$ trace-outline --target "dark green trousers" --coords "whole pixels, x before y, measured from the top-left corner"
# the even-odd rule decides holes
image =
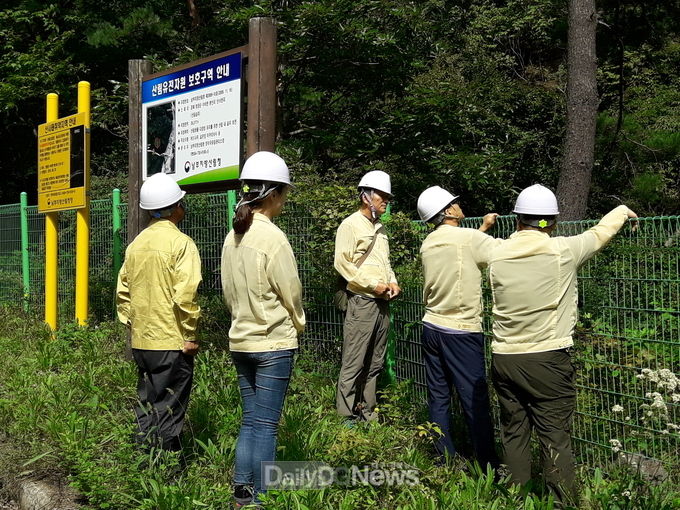
[[[501,438],[505,454],[505,460],[515,483],[526,484],[531,478],[531,456],[530,439],[533,428],[539,441],[545,481],[551,491],[562,501],[570,500],[573,495],[574,481],[574,463],[571,442],[572,420],[576,402],[575,371],[568,350],[556,350],[541,353],[523,354],[494,354],[492,365],[493,383],[499,400],[501,415]]]

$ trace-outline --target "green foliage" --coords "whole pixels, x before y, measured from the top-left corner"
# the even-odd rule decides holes
[[[622,199],[642,215],[678,214],[678,197],[680,139],[677,134],[680,123],[680,96],[678,92],[680,60],[677,26],[667,26],[667,20],[655,8],[643,14],[632,2],[623,2],[610,12],[607,20],[615,24],[608,30],[615,31],[623,42],[605,50],[612,53],[612,59],[600,66],[598,78],[602,86],[602,111],[598,125],[598,151],[603,157],[595,179],[594,199],[604,204],[613,204]],[[667,4],[671,12],[678,13],[677,1]],[[622,98],[622,115],[619,119],[619,102]],[[621,79],[624,85],[623,96],[620,90]],[[622,76],[618,66],[622,66]]]
[[[153,8],[148,6],[135,8],[124,17],[115,25],[108,21],[103,21],[95,25],[87,35],[87,42],[95,48],[102,47],[120,46],[128,40],[133,41],[152,36],[162,39],[169,39],[175,36],[176,34],[169,19],[163,19],[155,12]]]
[[[670,510],[678,508],[680,501],[677,495],[671,492],[664,491],[662,487],[647,483],[638,475],[627,470],[621,470],[615,473],[614,476],[608,477],[599,469],[595,469],[590,484],[586,485],[582,493],[582,508],[597,510],[629,510],[645,508],[663,510]]]
[[[6,307],[0,309],[0,345],[6,358],[0,390],[1,467],[3,480],[17,471],[9,462],[24,463],[22,476],[61,472],[86,497],[88,508],[115,509],[227,509],[231,504],[231,481],[235,443],[240,423],[240,399],[234,370],[225,351],[209,343],[197,360],[183,452],[176,454],[153,451],[142,455],[132,445],[135,372],[133,363],[125,359],[124,333],[117,326],[105,323],[89,330],[67,325],[53,339],[40,322]],[[446,508],[513,510],[547,510],[555,507],[550,496],[525,493],[505,480],[496,481],[493,471],[485,472],[460,460],[440,467],[434,463],[432,441],[437,428],[426,422],[420,402],[414,400],[408,382],[383,389],[379,402],[379,422],[347,428],[334,410],[335,389],[326,368],[308,359],[300,359],[292,377],[279,433],[278,460],[318,460],[334,467],[387,463],[416,470],[419,484],[332,486],[319,490],[271,491],[266,497],[273,508],[434,510]],[[675,508],[679,495],[670,482],[657,486],[642,483],[635,475],[623,470],[606,476],[596,469],[594,476],[584,469],[581,474],[582,510],[622,509],[661,510]]]
[[[0,201],[12,202],[23,188],[35,199],[35,126],[44,120],[44,94],[59,92],[63,114],[75,108],[75,82],[87,78],[93,85],[93,197],[108,195],[110,185],[124,188],[127,163],[127,60],[147,57],[159,70],[246,44],[248,19],[269,14],[278,20],[280,75],[279,149],[296,169],[304,167],[307,176],[317,175],[330,193],[334,184],[353,185],[364,171],[379,168],[391,172],[402,211],[410,211],[422,188],[437,183],[462,194],[467,213],[479,216],[489,210],[508,211],[518,189],[538,181],[555,186],[560,162],[564,119],[564,66],[567,28],[565,3],[554,0],[461,2],[385,0],[330,0],[319,2],[266,0],[255,2],[207,0],[196,2],[193,12],[184,0],[133,2],[56,1],[48,4],[26,0],[9,0],[0,11],[0,75],[0,136],[13,149],[0,155],[0,167],[10,183],[0,191]],[[661,2],[642,10],[634,1],[598,3],[604,23],[598,29],[599,85],[602,98],[591,208],[593,216],[624,200],[644,214],[673,214],[679,211],[678,73],[680,58],[677,2]],[[620,130],[618,114],[621,54],[623,58],[623,116]]]

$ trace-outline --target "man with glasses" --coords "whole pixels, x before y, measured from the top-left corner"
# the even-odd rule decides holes
[[[493,425],[491,418],[485,360],[485,342],[482,325],[482,271],[488,264],[490,251],[502,241],[483,233],[494,226],[497,214],[493,213],[485,215],[479,230],[461,226],[465,217],[457,196],[438,186],[433,186],[422,192],[416,205],[421,220],[433,225],[434,229],[423,242],[420,251],[424,273],[423,294],[425,313],[423,320],[422,349],[425,366],[430,421],[438,426],[441,433],[435,442],[435,448],[443,460],[453,458],[457,451],[452,438],[451,399],[454,387],[462,408],[476,460],[485,471],[488,463],[495,468],[500,464],[494,448]]]
[[[152,221],[128,246],[124,263],[119,273],[117,285],[117,308],[119,320],[130,327],[132,352],[138,368],[138,386],[139,405],[135,409],[138,425],[137,443],[147,448],[152,447],[175,451],[180,449],[180,437],[191,390],[194,356],[199,351],[195,336],[200,310],[197,300],[197,288],[201,280],[201,263],[195,243],[176,226],[184,219],[185,209],[182,200],[185,194],[171,177],[163,173],[151,175],[143,184],[140,191],[140,207],[149,212]]]
[[[401,291],[389,261],[389,246],[385,229],[379,220],[392,197],[390,176],[383,171],[371,171],[363,176],[358,186],[360,203],[360,209],[346,218],[339,227],[336,236],[334,267],[347,282],[346,290],[348,294],[347,306],[343,329],[342,363],[338,383],[336,399],[337,412],[348,419],[350,424],[357,420],[372,421],[376,419],[376,390],[378,376],[383,367],[389,323],[388,301],[398,296]]]

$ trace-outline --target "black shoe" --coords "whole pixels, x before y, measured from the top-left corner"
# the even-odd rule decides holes
[[[234,492],[235,508],[239,509],[251,504],[253,500],[253,486],[247,485],[238,484],[234,486]]]

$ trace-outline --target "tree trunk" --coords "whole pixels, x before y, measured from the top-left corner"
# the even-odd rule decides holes
[[[597,68],[596,55],[596,33],[597,19],[595,0],[569,0],[568,58],[567,95],[567,117],[563,161],[557,191],[557,195],[561,221],[582,219],[586,214],[594,158],[596,119],[599,102],[597,93],[596,72]]]

